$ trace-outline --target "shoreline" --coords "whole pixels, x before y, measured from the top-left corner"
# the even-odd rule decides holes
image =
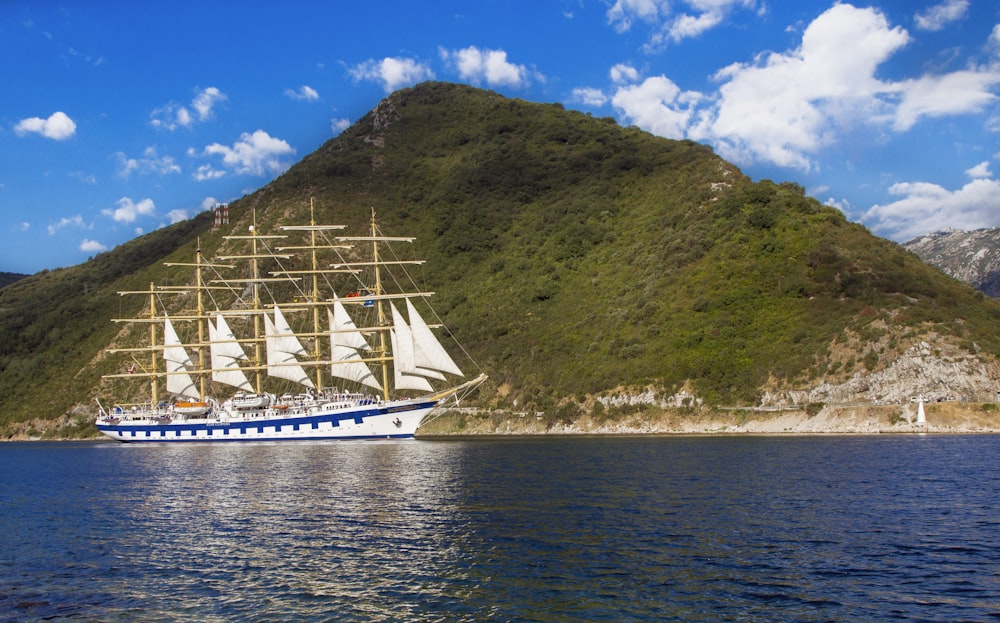
[[[1000,405],[995,403],[943,402],[925,404],[926,422],[917,424],[917,404],[887,405],[844,405],[826,406],[815,412],[799,409],[729,409],[704,407],[681,409],[646,409],[631,413],[596,418],[588,413],[569,419],[542,413],[527,414],[508,411],[466,408],[446,410],[417,428],[417,440],[470,439],[493,439],[523,437],[557,437],[697,436],[720,435],[747,436],[822,436],[960,434],[1000,434]],[[24,424],[20,431],[8,431],[2,441],[97,441],[107,439],[98,434],[93,436],[59,435],[66,430],[57,425],[51,428],[36,421]]]

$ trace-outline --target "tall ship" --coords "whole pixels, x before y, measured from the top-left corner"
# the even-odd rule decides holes
[[[224,236],[227,245],[239,251],[206,261],[198,247],[193,264],[166,264],[194,269],[193,285],[150,285],[148,290],[119,293],[148,296],[148,315],[114,321],[149,325],[144,345],[108,350],[128,357],[123,371],[102,377],[117,389],[148,381],[148,396],[136,401],[120,400],[106,408],[98,399],[97,428],[109,438],[124,442],[227,442],[240,441],[413,438],[419,425],[448,404],[459,402],[487,378],[481,371],[469,381],[435,333],[437,318],[427,301],[434,293],[420,291],[406,269],[424,262],[400,258],[393,248],[415,239],[383,235],[372,210],[370,231],[360,236],[344,236],[345,225],[317,225],[311,208],[310,225],[281,225],[282,235],[263,235],[251,224],[248,234]],[[168,305],[168,299],[185,296],[185,303]]]

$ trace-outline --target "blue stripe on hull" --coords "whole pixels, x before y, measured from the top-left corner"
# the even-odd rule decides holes
[[[376,433],[344,430],[344,426],[363,426],[372,422],[365,422],[366,418],[378,417],[387,420],[399,417],[410,419],[417,412],[429,412],[437,403],[431,402],[350,411],[275,418],[264,418],[226,422],[203,422],[155,424],[98,424],[96,428],[113,439],[125,442],[202,442],[299,440],[306,441],[337,439],[405,439],[414,437],[413,432],[396,433],[391,431],[384,433]],[[419,420],[413,429],[419,425]]]

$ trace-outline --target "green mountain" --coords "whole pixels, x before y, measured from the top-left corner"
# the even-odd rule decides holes
[[[28,276],[28,275],[16,273],[4,272],[0,272],[0,288],[2,288]]]
[[[0,289],[0,435],[35,417],[87,431],[95,397],[109,398],[99,376],[120,370],[121,362],[103,353],[121,329],[109,320],[140,315],[144,297],[119,297],[117,291],[147,289],[150,282],[180,282],[191,274],[163,262],[191,262],[198,240],[206,257],[215,255],[226,234],[245,231],[255,214],[260,231],[275,231],[278,223],[307,223],[312,198],[318,222],[347,223],[350,231],[363,232],[373,207],[385,232],[417,236],[415,254],[428,260],[420,272],[442,319],[491,377],[476,399],[483,405],[573,413],[588,408],[594,397],[649,392],[661,397],[690,395],[709,404],[755,404],[882,373],[919,347],[980,366],[990,383],[1000,357],[1000,305],[807,196],[796,183],[753,182],[706,147],[689,141],[671,141],[555,105],[531,103],[464,86],[429,82],[393,94],[341,135],[322,146],[266,187],[229,205],[232,224],[214,231],[209,213],[148,234],[75,267],[40,273]]]

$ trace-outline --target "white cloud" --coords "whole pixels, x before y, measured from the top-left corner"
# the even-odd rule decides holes
[[[987,163],[982,163],[966,171],[973,179],[957,190],[952,191],[936,184],[924,182],[902,182],[894,184],[889,188],[889,193],[903,198],[885,205],[874,205],[863,215],[862,221],[877,233],[901,242],[947,227],[969,230],[1000,226],[1000,181],[985,176]]]
[[[30,222],[25,221],[20,223],[19,227],[20,231],[27,231],[29,230],[31,226]]]
[[[189,127],[194,123],[195,119],[190,109],[174,102],[169,102],[163,106],[153,110],[151,114],[151,125],[171,131],[181,127]],[[216,104],[227,99],[227,96],[215,87],[209,87],[197,92],[190,105],[194,110],[199,121],[205,121],[213,117],[213,111]]]
[[[294,154],[295,150],[284,140],[272,137],[262,129],[251,133],[243,133],[238,141],[231,147],[213,143],[204,149],[204,155],[222,155],[222,162],[228,171],[237,174],[246,174],[259,176],[281,172],[288,168],[289,164],[283,161],[282,157]],[[199,168],[195,179],[206,179],[222,176],[219,172],[205,166]]]
[[[107,247],[99,242],[85,238],[80,244],[79,249],[84,252],[91,253],[97,253],[106,251]]]
[[[693,38],[723,23],[730,13],[739,8],[754,9],[758,4],[757,0],[685,0],[671,3],[667,0],[617,0],[607,12],[609,23],[620,33],[629,31],[636,22],[649,24],[653,31],[647,48],[658,48],[669,41],[676,43],[688,38]],[[677,13],[672,12],[673,7],[678,9]]]
[[[213,209],[221,203],[214,197],[208,196],[201,202],[200,207],[200,211],[205,211]]]
[[[926,76],[901,83],[902,100],[895,112],[893,125],[896,130],[907,131],[924,116],[932,117],[981,111],[998,99],[989,89],[1000,83],[1000,66],[992,69],[982,70],[964,70],[937,76]]]
[[[716,93],[704,95],[680,90],[665,74],[634,85],[639,73],[626,64],[613,66],[610,77],[618,87],[611,100],[625,121],[662,136],[710,142],[721,156],[738,164],[765,162],[805,171],[815,170],[817,157],[823,149],[839,141],[844,131],[862,127],[877,132],[905,132],[925,118],[982,112],[1000,100],[994,93],[1000,81],[1000,56],[994,63],[943,74],[930,74],[894,82],[877,78],[881,66],[912,40],[904,28],[891,25],[880,10],[837,3],[816,18],[803,31],[800,47],[783,52],[764,52],[751,63],[736,63],[718,70],[713,78],[722,84]],[[687,5],[703,12],[755,6],[755,2],[736,0],[688,0]],[[632,9],[635,15],[661,15],[666,5],[622,3],[615,6]],[[1000,50],[1000,25],[991,36]],[[1000,121],[986,121],[986,128],[1000,128]]]
[[[666,77],[660,76],[648,78],[640,84],[619,88],[612,99],[612,104],[638,125],[657,135],[675,139],[684,138],[692,116],[695,106],[702,96],[695,92],[682,92],[680,88]]]
[[[443,59],[448,62],[454,63],[461,78],[476,84],[485,83],[491,86],[522,86],[528,82],[529,72],[526,66],[510,63],[507,59],[507,53],[502,50],[481,50],[474,45],[460,50],[450,51],[442,49],[440,52]]]
[[[883,14],[871,9],[858,9],[850,5],[834,5],[810,24],[804,32],[800,48],[785,54],[770,53],[753,65],[733,65],[718,72],[716,78],[728,81],[721,88],[717,107],[703,118],[703,124],[693,134],[698,138],[716,138],[721,155],[741,162],[764,160],[783,166],[809,170],[814,166],[809,157],[833,140],[834,124],[838,118],[883,116],[885,104],[877,98],[881,92],[897,90],[875,79],[876,68],[910,39],[900,27],[890,28]]]
[[[211,118],[213,113],[213,109],[216,103],[223,101],[227,98],[217,87],[209,87],[199,92],[198,92],[192,102],[192,105],[198,113],[199,120],[203,121]]]
[[[346,118],[332,118],[331,121],[331,132],[335,135],[339,134],[348,128],[351,124],[350,120]]]
[[[205,181],[224,177],[226,173],[224,170],[215,169],[211,164],[199,165],[192,177],[197,181]]]
[[[287,89],[285,90],[284,94],[292,99],[306,101],[315,101],[319,99],[318,93],[314,88],[304,85],[299,90]]]
[[[72,217],[63,217],[58,222],[50,224],[47,229],[49,235],[53,235],[58,231],[66,227],[71,227],[86,228],[86,226],[81,215],[77,215]]]
[[[167,218],[171,224],[173,224],[185,220],[189,218],[187,210],[181,209],[175,209],[167,213]]]
[[[693,38],[714,27],[721,23],[724,16],[721,11],[714,10],[695,15],[684,14],[678,17],[672,22],[666,30],[667,36],[676,43],[686,38]]]
[[[915,23],[917,28],[921,30],[932,31],[937,31],[941,30],[948,24],[964,17],[967,11],[969,3],[968,0],[945,0],[945,1],[926,10],[915,15]]]
[[[638,71],[632,66],[625,64],[615,64],[610,71],[610,77],[613,83],[618,84],[636,82],[639,77]]]
[[[403,87],[434,78],[434,73],[428,66],[410,58],[388,57],[378,61],[371,59],[349,69],[349,73],[354,80],[368,80],[382,83],[385,92],[391,92]]]
[[[608,19],[618,32],[624,32],[630,30],[634,20],[638,19],[648,23],[656,22],[661,15],[669,14],[670,1],[666,0],[617,0],[607,12]]]
[[[608,96],[604,94],[601,90],[594,88],[575,88],[572,93],[573,101],[578,102],[586,106],[595,107],[600,107],[604,105],[608,102]]]
[[[984,161],[965,171],[966,175],[973,179],[982,178],[986,178],[993,177],[989,169],[989,161]],[[1000,210],[1000,205],[998,205],[998,210]],[[999,197],[997,201],[1000,201]]]
[[[171,156],[159,156],[155,147],[151,146],[145,149],[141,158],[128,158],[124,152],[116,152],[115,156],[118,162],[118,175],[126,178],[133,172],[144,174],[150,173],[164,175],[172,173],[180,173],[181,169]]]
[[[150,216],[155,214],[155,206],[153,201],[148,198],[135,202],[131,198],[123,197],[117,201],[118,207],[113,210],[109,209],[102,210],[102,214],[109,216],[116,222],[129,223],[135,222],[139,216]]]
[[[14,126],[14,130],[20,137],[30,133],[35,133],[54,140],[66,140],[75,134],[76,128],[75,122],[63,112],[57,111],[45,119],[34,117],[23,119]]]

